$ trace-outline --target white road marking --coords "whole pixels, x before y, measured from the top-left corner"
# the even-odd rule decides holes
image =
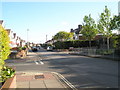
[[[64,76],[59,73],[55,72],[50,72],[54,74],[55,74],[60,77],[63,81],[64,82],[73,90],[77,90],[79,89],[75,88],[75,86],[70,83]]]
[[[39,62],[40,64],[44,64],[40,59]]]
[[[39,63],[37,61],[33,61],[36,62],[34,63],[38,65]]]
[[[41,64],[43,65],[44,63],[40,60],[36,61],[34,61],[36,65]]]

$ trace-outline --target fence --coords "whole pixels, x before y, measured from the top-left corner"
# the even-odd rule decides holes
[[[120,56],[115,53],[115,49],[108,49],[110,50],[104,49],[95,49],[91,48],[93,49],[83,48],[72,48],[70,51],[70,53],[75,54],[88,56],[97,57],[106,58],[115,60],[119,60],[120,58]]]

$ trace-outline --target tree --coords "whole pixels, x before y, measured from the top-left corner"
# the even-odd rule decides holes
[[[111,21],[111,30],[114,30],[115,29],[120,31],[120,15],[118,16],[115,15]],[[120,35],[118,35],[114,34],[113,39],[112,37],[113,41],[112,43],[114,48],[119,49],[120,49],[119,45],[120,47]]]
[[[73,36],[73,35],[74,34],[63,31],[61,31],[57,33],[53,38],[55,40],[62,41],[66,40],[70,40]]]
[[[82,29],[80,33],[84,36],[82,37],[85,37],[88,41],[89,39],[89,45],[91,49],[91,40],[96,36],[97,32],[96,25],[94,20],[89,13],[89,16],[85,16],[83,19],[84,22],[83,23]]]
[[[112,38],[112,35],[111,24],[112,26],[111,22],[112,18],[110,17],[111,15],[110,11],[107,7],[106,5],[105,7],[105,11],[104,9],[103,13],[101,13],[100,17],[99,15],[100,18],[98,22],[99,33],[102,33],[107,39],[107,48],[109,51],[109,40],[111,36]]]
[[[115,29],[119,29],[120,31],[120,15],[118,16],[115,15],[111,21],[111,26],[110,24],[111,28],[110,27],[111,30]]]
[[[7,31],[0,25],[0,71],[2,69],[5,63],[4,60],[5,60],[9,57],[7,56],[11,53],[10,52],[9,39]]]

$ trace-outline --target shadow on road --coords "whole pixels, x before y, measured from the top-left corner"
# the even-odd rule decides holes
[[[47,52],[43,52],[39,55],[43,56],[47,56],[47,59],[43,59],[44,63],[49,63],[48,68],[52,69],[52,70],[62,74],[66,79],[72,83],[75,87],[80,88],[93,88],[98,90],[98,88],[117,88],[118,86],[118,63],[117,61],[113,61],[109,60],[92,58],[82,56],[78,56],[63,54],[52,52],[51,53]],[[51,60],[51,57],[55,57],[57,58],[52,58]]]

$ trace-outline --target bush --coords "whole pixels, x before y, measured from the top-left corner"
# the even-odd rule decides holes
[[[15,74],[15,70],[13,68],[6,66],[5,65],[2,69],[1,75],[2,73],[1,78],[2,76],[2,82],[4,82],[9,78],[13,77]]]
[[[110,49],[109,50],[105,49],[100,49],[102,50],[99,49],[95,52],[98,54],[105,55],[109,55],[114,53],[114,50]]]
[[[64,42],[59,41],[54,43],[55,47],[55,49],[69,49],[69,47],[80,48],[85,47],[89,47],[89,41],[85,41],[77,40],[73,40],[71,41],[62,41]],[[96,41],[91,41],[91,46],[95,46],[93,47],[98,46],[98,42]]]
[[[10,53],[9,39],[7,31],[0,25],[0,68],[1,70],[4,64],[4,59],[5,61],[8,57]]]
[[[3,76],[2,70],[3,70],[5,62],[3,61],[7,59],[10,53],[9,39],[7,31],[0,25],[0,80],[1,82],[1,79],[5,79],[1,76]]]

